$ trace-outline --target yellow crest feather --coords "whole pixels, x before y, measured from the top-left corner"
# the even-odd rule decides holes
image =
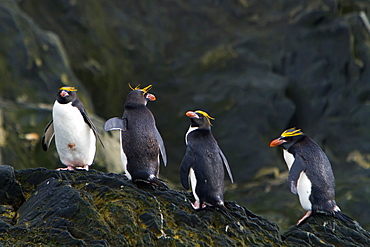
[[[194,112],[202,114],[204,116],[209,119],[213,120],[216,119],[212,117],[207,113],[205,112],[200,110],[197,110]]]
[[[152,87],[152,85],[148,85],[148,86],[142,89],[146,94]]]
[[[59,90],[74,91],[78,91],[75,87],[65,86],[63,88],[62,86]]]
[[[148,85],[148,86],[142,89],[141,90],[145,93],[147,93],[152,87],[152,85]],[[128,86],[129,84],[130,89],[135,90],[141,89],[140,88],[140,84],[138,84],[134,89],[130,84],[129,82]]]
[[[302,129],[297,129],[294,127],[295,128],[291,128],[284,131],[281,135],[283,137],[290,137],[304,135],[304,133],[300,130]]]

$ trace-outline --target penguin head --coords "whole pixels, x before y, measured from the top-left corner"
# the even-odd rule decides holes
[[[203,111],[199,110],[198,110],[194,112],[193,111],[189,111],[185,114],[190,118],[191,122],[191,127],[195,128],[204,129],[211,129],[212,124],[211,124],[210,120],[215,120],[209,114]]]
[[[280,146],[286,150],[287,150],[291,147],[296,143],[302,139],[305,135],[300,129],[291,128],[286,130],[281,134],[281,136],[280,137],[272,141],[271,140],[270,147],[273,147]]]
[[[77,99],[77,89],[73,87],[65,86],[66,87],[61,87],[58,92],[57,97],[57,101],[61,104],[66,104],[72,102]]]
[[[140,85],[139,85],[134,88],[132,88],[129,84],[129,86],[132,90],[128,95],[126,99],[125,106],[129,106],[146,105],[148,101],[155,101],[156,99],[156,97],[152,94],[148,93],[148,92],[152,87],[152,85],[150,85],[142,89],[140,89]]]

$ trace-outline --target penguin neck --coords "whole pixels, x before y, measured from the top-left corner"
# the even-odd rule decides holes
[[[126,109],[134,109],[145,108],[146,106],[146,102],[145,104],[139,103],[141,104],[135,103],[133,103],[129,102],[125,104],[124,107]]]
[[[197,127],[192,127],[191,124],[185,136],[185,142],[187,146],[188,141],[187,140],[188,134],[192,132],[193,131],[197,130],[199,128]]]
[[[190,133],[194,131],[200,131],[207,132],[211,133],[211,129],[205,128],[195,127],[191,125],[190,126],[185,136],[185,140],[186,144],[188,143],[187,138]]]
[[[295,158],[294,159],[294,155],[285,149],[283,149],[283,156],[285,161],[288,168],[288,170],[290,170]]]
[[[61,104],[68,104],[72,102],[74,101],[70,98],[66,99],[68,98],[64,97],[58,96],[56,101]]]
[[[133,91],[127,96],[124,106],[126,108],[137,108],[144,107],[146,106],[148,101],[141,92]]]

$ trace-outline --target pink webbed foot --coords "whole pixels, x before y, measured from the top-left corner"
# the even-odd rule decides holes
[[[89,170],[89,165],[85,165],[81,168],[87,171]]]
[[[310,211],[307,211],[305,215],[299,220],[298,221],[296,225],[298,226],[300,224],[312,214],[312,211],[308,210]]]
[[[71,165],[67,165],[67,167],[65,168],[59,168],[56,170],[84,170],[88,171],[89,169],[89,165],[84,165],[80,167],[75,167]]]
[[[199,208],[204,208],[207,206],[204,204],[203,203],[201,207],[200,206],[200,202],[198,201],[193,202],[195,203],[191,203],[192,207],[196,210],[201,209]]]
[[[55,170],[60,170],[58,171],[63,170],[74,170],[74,167],[72,166],[68,166],[65,168],[59,168]]]

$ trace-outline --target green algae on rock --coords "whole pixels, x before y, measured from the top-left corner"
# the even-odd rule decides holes
[[[95,170],[87,171],[56,171],[43,168],[15,171],[14,179],[18,181],[26,199],[15,212],[11,206],[2,205],[0,209],[0,244],[4,245],[37,246],[69,246],[73,245],[78,246],[307,246],[307,244],[319,243],[323,246],[328,246],[345,244],[363,246],[370,243],[370,234],[358,226],[347,225],[337,219],[323,215],[315,215],[300,227],[292,227],[285,235],[280,235],[277,225],[253,213],[244,207],[239,206],[236,202],[224,202],[234,219],[232,220],[221,212],[213,208],[208,208],[198,211],[193,210],[189,202],[193,199],[190,193],[161,188],[145,187],[140,188],[132,183],[123,175],[110,173],[106,174]]]

